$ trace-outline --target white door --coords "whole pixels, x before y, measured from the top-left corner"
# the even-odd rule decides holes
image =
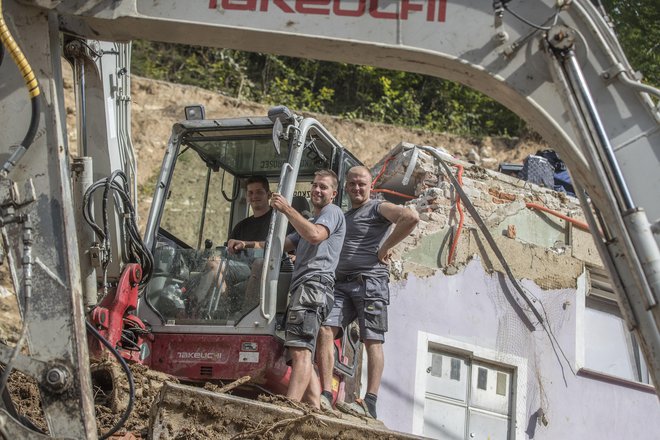
[[[470,359],[466,356],[434,350],[428,353],[427,359],[425,404],[424,409],[424,436],[440,439],[485,439],[492,440],[509,438],[510,423],[512,379],[513,375],[511,369],[494,365],[478,360]]]

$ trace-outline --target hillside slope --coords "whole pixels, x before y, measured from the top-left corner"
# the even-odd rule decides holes
[[[141,188],[137,203],[140,229],[144,228],[150,205],[152,186],[144,184],[156,178],[171,132],[172,125],[184,118],[184,106],[200,104],[205,106],[207,118],[223,118],[249,116],[266,116],[269,106],[249,101],[242,101],[197,87],[132,76],[131,92],[132,108],[132,137],[138,165],[138,184]],[[317,114],[311,114],[328,128],[335,137],[364,163],[370,167],[374,165],[401,141],[444,148],[457,157],[476,162],[486,167],[496,168],[499,162],[520,162],[528,155],[546,147],[532,141],[513,138],[494,138],[470,139],[454,135],[413,129]],[[77,150],[75,123],[75,102],[71,70],[65,62],[65,96],[68,136],[70,149],[74,154]]]
[[[171,125],[184,118],[183,110],[185,105],[200,104],[205,105],[207,118],[218,118],[267,115],[268,106],[248,101],[242,101],[196,87],[170,83],[133,76],[131,93],[132,105],[132,135],[138,163],[138,183],[143,184],[150,179],[159,167],[170,133]],[[311,114],[327,127],[334,136],[368,166],[373,166],[389,151],[401,141],[443,147],[456,156],[474,161],[477,157],[491,158],[490,167],[501,161],[519,162],[527,156],[543,146],[526,140],[499,138],[469,139],[453,135],[412,129],[316,114]],[[75,113],[71,75],[65,73],[66,100],[68,120],[69,140],[72,151],[76,150]]]

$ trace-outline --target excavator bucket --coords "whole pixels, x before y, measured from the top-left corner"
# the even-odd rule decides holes
[[[418,439],[422,437],[388,430],[381,422],[371,419],[359,418],[341,414],[336,417],[317,412],[302,404],[297,408],[243,398],[184,385],[167,382],[163,386],[151,412],[149,434],[149,439],[160,440],[187,438],[230,439],[259,439],[257,438],[302,440],[309,439],[387,439],[391,440]]]

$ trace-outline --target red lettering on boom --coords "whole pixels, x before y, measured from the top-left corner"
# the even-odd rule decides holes
[[[252,11],[256,11],[256,0],[222,0],[221,7],[226,10]],[[217,3],[217,1],[213,1],[213,3]]]
[[[446,20],[446,16],[447,0],[439,0],[438,21],[441,22],[445,22]]]
[[[221,0],[219,7],[218,0],[209,0],[208,8],[241,11],[256,11],[258,7],[259,12],[269,12],[271,6],[287,14],[297,13],[302,14],[328,15],[333,14],[337,16],[356,17],[363,17],[367,12],[372,18],[390,20],[408,20],[411,14],[424,11],[426,6],[426,21],[446,22],[447,0],[399,0],[399,6],[396,11],[388,11],[380,9],[382,0],[294,0],[294,7],[290,6],[286,0]],[[293,0],[288,0],[290,4]]]
[[[332,0],[296,0],[295,10],[300,13],[305,13],[323,15],[330,15],[330,8],[318,8],[313,6],[329,6],[331,1]]]
[[[436,11],[436,3],[439,4],[437,16],[437,22],[445,22],[446,16],[446,10],[447,0],[429,0],[428,2],[427,17],[427,21],[435,21]]]
[[[390,19],[398,19],[398,16],[396,12],[386,12],[378,10],[380,0],[370,0],[369,11],[370,15],[375,18]]]
[[[357,6],[357,10],[350,10],[342,9],[341,6],[342,0],[333,0],[333,13],[338,16],[360,17],[365,13],[366,7],[366,0],[359,0]]]
[[[408,19],[408,13],[411,11],[423,11],[423,4],[421,4],[411,3],[411,0],[402,0],[401,9],[401,19],[406,20]],[[435,1],[433,0],[432,0],[428,3],[432,3]]]
[[[295,12],[290,6],[286,4],[285,0],[273,0],[273,5],[279,7],[283,12],[288,13],[293,13]],[[262,10],[268,10],[267,9],[267,6],[268,0],[262,0]],[[266,8],[264,9],[264,3],[266,6]]]

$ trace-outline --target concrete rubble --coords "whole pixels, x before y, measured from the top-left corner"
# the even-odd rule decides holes
[[[573,287],[585,264],[602,266],[590,232],[578,224],[586,222],[577,198],[491,170],[455,159],[442,149],[436,149],[455,173],[462,166],[462,187],[503,253],[517,278],[528,278],[545,288]],[[394,264],[393,278],[405,278],[411,270],[418,276],[430,276],[440,269],[450,275],[476,256],[489,271],[502,271],[476,224],[463,205],[464,219],[452,263],[448,265],[448,255],[459,226],[460,213],[457,207],[457,194],[443,168],[433,156],[412,144],[402,142],[371,169],[376,181],[375,189],[384,199],[397,203],[403,203],[419,212],[420,223],[416,231],[401,244],[395,252],[401,259]],[[556,213],[576,220],[578,226],[555,215],[538,210],[538,206],[549,209]]]

